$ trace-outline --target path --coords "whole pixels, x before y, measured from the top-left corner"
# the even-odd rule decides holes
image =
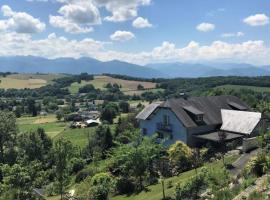
[[[243,154],[232,164],[233,168],[229,170],[232,174],[234,176],[235,176],[239,175],[246,165],[249,160],[254,156],[257,154],[258,150],[259,149],[256,149],[249,152],[250,153],[245,153]]]

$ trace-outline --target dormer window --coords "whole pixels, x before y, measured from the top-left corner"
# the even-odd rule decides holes
[[[197,123],[198,122],[202,122],[203,120],[203,115],[196,115],[195,119]]]
[[[193,106],[185,106],[183,107],[184,109],[196,123],[201,124],[203,121],[204,112]]]

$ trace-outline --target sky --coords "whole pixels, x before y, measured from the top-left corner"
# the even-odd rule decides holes
[[[186,62],[190,63],[209,62],[225,62],[248,63],[258,65],[270,65],[270,0],[264,0],[0,0],[0,56],[39,56],[48,58],[69,57],[77,58],[84,57],[90,57],[105,61],[116,59],[142,65],[149,63],[166,62]]]

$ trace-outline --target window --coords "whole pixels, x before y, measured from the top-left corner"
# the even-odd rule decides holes
[[[198,122],[202,122],[203,120],[203,115],[196,115],[195,120]]]
[[[143,134],[146,135],[147,135],[147,129],[145,128],[143,128]]]
[[[163,115],[163,124],[165,125],[169,125],[169,116],[167,115]]]

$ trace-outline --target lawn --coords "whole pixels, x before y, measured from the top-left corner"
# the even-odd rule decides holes
[[[113,200],[157,200],[162,199],[162,189],[161,184],[155,184],[157,185],[152,185],[148,187],[147,186],[147,191],[144,191],[138,194],[130,195],[120,195],[110,198]],[[182,173],[178,176],[170,177],[172,178],[165,179],[165,192],[166,196],[170,196],[171,197],[174,195],[175,187],[178,183],[182,183],[189,179],[191,177],[195,175],[195,170],[192,170]],[[223,165],[222,160],[221,160],[211,163],[206,163],[204,167],[206,167],[210,169],[213,168],[221,168]],[[235,155],[236,156],[230,156],[226,158],[226,163],[231,163],[236,160],[239,156]],[[168,183],[171,182],[173,186],[173,187],[168,188]]]
[[[66,123],[57,121],[55,115],[48,115],[48,116],[28,117],[22,117],[17,119],[17,123],[19,131],[22,132],[27,132],[34,131],[39,128],[43,128],[48,135],[49,137],[53,138],[66,129]]]
[[[78,89],[84,86],[84,85],[91,84],[96,88],[99,89],[107,89],[103,87],[109,83],[114,84],[114,83],[118,84],[122,86],[121,91],[125,93],[127,92],[131,93],[135,93],[138,92],[137,87],[140,84],[146,89],[148,90],[153,89],[156,87],[156,83],[149,82],[133,81],[129,80],[125,80],[114,78],[107,76],[95,76],[93,81],[83,81],[80,83],[75,82],[69,87],[69,91],[74,94],[78,92],[80,90]]]
[[[270,92],[270,87],[262,87],[250,86],[234,85],[224,85],[222,86],[218,86],[217,88],[233,89],[235,90],[246,89],[252,90],[256,92]]]
[[[78,147],[83,148],[87,145],[88,141],[88,134],[95,131],[96,128],[94,127],[89,127],[91,128],[73,129],[68,128],[63,131],[56,136],[55,139],[64,138],[68,140],[75,146],[80,146]]]

